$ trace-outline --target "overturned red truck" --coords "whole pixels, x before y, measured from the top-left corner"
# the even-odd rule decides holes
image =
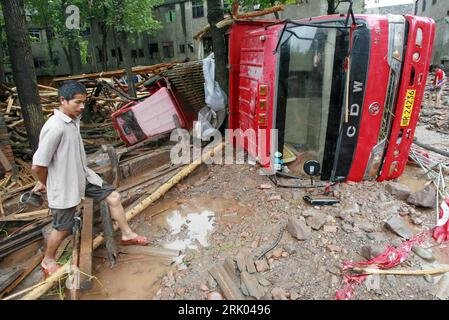
[[[301,164],[310,159],[318,160],[321,168],[319,175],[322,180],[339,181],[384,180],[397,178],[401,175],[405,167],[417,122],[426,81],[435,31],[435,22],[430,18],[407,15],[356,15],[350,14],[325,16],[296,21],[255,20],[251,21],[235,21],[231,28],[229,36],[230,88],[230,127],[239,131],[241,136],[248,129],[255,131],[257,136],[270,129],[277,129],[277,139],[263,133],[263,139],[250,140],[237,138],[232,142],[243,147],[264,166],[275,171],[275,153],[284,158],[290,172],[302,174]]]

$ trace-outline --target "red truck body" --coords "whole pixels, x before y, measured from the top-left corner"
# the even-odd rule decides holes
[[[274,157],[277,150],[284,154],[287,146],[296,156],[296,162],[301,163],[309,159],[317,159],[321,166],[321,179],[335,181],[387,180],[399,177],[404,170],[416,127],[429,66],[435,30],[434,20],[425,17],[390,15],[355,15],[356,27],[345,27],[346,17],[334,15],[283,23],[273,20],[238,21],[233,24],[229,37],[230,85],[230,127],[235,130],[240,129],[231,143],[242,146],[265,167],[276,170]],[[257,139],[244,139],[247,129],[253,129]],[[267,131],[277,128],[277,137],[270,136]]]

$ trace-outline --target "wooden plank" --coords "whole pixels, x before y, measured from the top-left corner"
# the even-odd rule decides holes
[[[179,250],[168,249],[162,248],[145,246],[131,245],[127,245],[123,246],[119,246],[119,252],[129,254],[137,254],[146,255],[165,258],[174,258],[178,257],[181,253],[181,251]]]
[[[70,300],[78,300],[79,298],[79,275],[77,271],[79,267],[79,263],[80,253],[79,249],[80,243],[80,237],[81,233],[80,230],[81,226],[79,220],[77,220],[80,216],[75,216],[74,236],[73,238],[72,261],[71,259],[72,272],[71,276],[73,276],[70,291]],[[69,277],[70,279],[70,272]]]
[[[10,162],[9,161],[6,157],[1,148],[0,151],[0,162],[5,170],[6,171],[12,171],[12,167]]]
[[[7,276],[5,281],[1,283],[0,284],[0,293],[7,289],[7,288],[19,278],[24,271],[23,269],[20,269],[13,272],[9,275]]]
[[[224,294],[227,300],[243,300],[245,299],[243,295],[239,289],[235,284],[227,273],[224,268],[221,264],[216,264],[208,271],[217,282]]]
[[[119,69],[119,70],[103,72],[98,73],[84,74],[65,77],[58,77],[53,79],[54,82],[69,80],[92,79],[99,78],[112,78],[110,77],[125,75],[125,69]],[[179,62],[174,62],[172,63],[165,63],[149,66],[133,67],[131,71],[135,74],[144,73],[152,73],[160,68],[168,68],[172,67]]]
[[[7,108],[5,114],[9,114],[11,111],[11,109],[13,105],[14,100],[12,96],[9,96],[7,100]]]
[[[8,215],[4,217],[0,218],[0,221],[30,221],[35,219],[42,218],[46,217],[50,215],[50,213],[49,209],[42,209],[44,210],[40,210],[23,213],[13,214]]]
[[[81,234],[80,254],[79,261],[79,268],[81,272],[80,279],[80,290],[86,290],[91,289],[92,283],[90,275],[92,275],[92,262],[93,240],[93,198],[87,198],[84,200],[83,211],[83,216]]]
[[[18,278],[3,290],[0,290],[0,299],[1,299],[19,285],[39,264],[43,258],[44,254],[40,252],[26,262],[23,271]]]

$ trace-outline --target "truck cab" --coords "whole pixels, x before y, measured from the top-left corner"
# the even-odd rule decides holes
[[[295,21],[259,20],[234,22],[229,35],[230,89],[230,127],[235,132],[231,143],[244,149],[263,166],[273,172],[280,170],[279,162],[288,168],[290,173],[304,175],[302,164],[311,159],[318,161],[321,169],[319,175],[321,180],[336,181],[386,180],[400,177],[405,167],[417,122],[426,81],[435,31],[435,22],[430,18],[407,15],[355,15],[351,23],[346,16],[332,15]]]

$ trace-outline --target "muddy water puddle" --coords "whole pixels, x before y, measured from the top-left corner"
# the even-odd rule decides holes
[[[181,250],[184,254],[185,250],[199,250],[210,246],[210,237],[212,233],[223,225],[231,223],[239,223],[247,216],[253,213],[233,199],[208,196],[177,199],[166,198],[147,208],[138,227],[139,233],[155,238],[154,246],[163,248]],[[84,300],[111,299],[152,299],[159,289],[160,281],[169,270],[175,270],[182,259],[169,266],[166,261],[149,256],[120,254],[117,266],[111,269],[106,258],[95,257],[93,263],[94,276],[99,280],[93,280],[93,287],[89,291],[82,293],[80,298]]]
[[[160,243],[161,246],[168,249],[185,250],[189,249],[196,250],[210,246],[209,237],[221,224],[236,223],[240,223],[244,217],[250,215],[251,211],[234,200],[218,197],[204,196],[190,199],[164,200],[147,210],[145,220],[150,221],[152,229],[161,238]]]

